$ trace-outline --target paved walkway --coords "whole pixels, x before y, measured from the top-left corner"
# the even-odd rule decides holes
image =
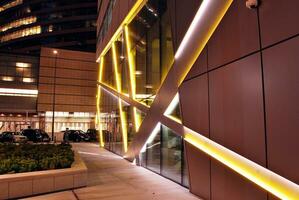
[[[136,166],[116,155],[110,152],[99,148],[96,144],[80,143],[73,146],[79,151],[88,168],[88,187],[86,187],[74,190],[56,193],[29,198],[27,200],[89,200],[95,199],[106,200],[198,200],[198,198],[193,195],[185,188],[146,169]]]

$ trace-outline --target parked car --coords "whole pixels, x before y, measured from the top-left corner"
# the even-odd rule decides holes
[[[50,137],[49,136],[47,133],[40,129],[26,129],[22,131],[22,135],[26,136],[28,139],[28,141],[37,142],[48,142],[50,141]]]
[[[90,141],[90,137],[85,133],[81,130],[69,130],[64,132],[64,142],[68,142],[70,141],[77,142],[86,141]]]
[[[18,132],[13,132],[13,140],[14,138],[13,142],[16,143],[26,143],[28,141],[27,137]]]
[[[42,137],[42,142],[50,142],[51,140],[51,139],[48,134],[44,131],[40,129],[35,129],[37,133],[38,132]]]
[[[0,134],[0,142],[5,143],[12,143],[14,140],[13,133],[11,132],[4,132]]]
[[[88,129],[86,133],[90,138],[90,141],[98,141],[98,134],[96,129]]]
[[[22,135],[26,136],[28,140],[28,141],[37,142],[42,142],[42,138],[41,134],[40,134],[34,129],[25,129],[22,131]]]

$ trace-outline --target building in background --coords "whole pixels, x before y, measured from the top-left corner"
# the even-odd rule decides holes
[[[50,124],[54,106],[56,120],[54,128],[58,131],[68,128],[87,130],[94,127],[95,97],[96,78],[95,73],[96,68],[94,53],[96,49],[96,34],[97,0],[74,0],[70,1],[52,0],[5,0],[0,2],[0,52],[5,52],[0,55],[0,96],[0,132],[7,130],[18,131],[30,125],[34,128],[41,128],[51,133],[52,129]],[[53,55],[54,49],[40,49],[44,47],[51,47],[58,51],[58,55]],[[54,79],[53,69],[57,67],[57,72]],[[57,84],[54,91],[53,82],[55,78]],[[54,96],[58,99],[53,101]],[[66,51],[60,49],[73,50]]]
[[[280,195],[287,191],[280,188],[292,188],[292,184],[284,182],[278,186],[274,181],[283,178],[299,185],[299,161],[295,152],[299,152],[298,131],[299,131],[298,104],[299,27],[297,23],[299,2],[294,0],[282,3],[278,0],[265,1],[256,9],[249,9],[243,1],[233,1],[213,34],[209,39],[210,29],[206,28],[218,23],[211,23],[215,16],[222,17],[224,6],[232,1],[164,0],[101,0],[99,4],[97,43],[97,60],[100,66],[99,75],[97,110],[97,123],[101,133],[101,143],[105,148],[131,160],[136,159],[139,164],[176,182],[190,188],[190,191],[203,199],[259,200],[276,199],[275,195],[283,199],[288,199]],[[198,57],[194,52],[200,50],[198,38],[205,46]],[[276,178],[264,179],[260,177],[271,174]],[[226,155],[233,156],[231,160]]]
[[[7,130],[18,131],[25,128],[30,124],[34,127],[38,127],[39,120],[36,108],[37,103],[38,91],[38,85],[39,57],[35,56],[1,53],[0,56],[0,65],[1,63],[0,72],[0,132]]]
[[[50,133],[52,132],[53,112],[54,109],[54,132],[60,132],[67,128],[71,129],[86,130],[95,127],[96,100],[97,66],[94,53],[65,50],[58,49],[42,48],[40,56],[33,56],[4,53],[0,54],[0,61],[1,65],[0,72],[0,132],[7,131],[19,131],[29,126],[42,129]]]
[[[36,1],[28,0],[4,0],[0,2],[0,51],[6,51],[16,53],[24,53],[39,54],[41,47],[49,47],[82,51],[95,52],[96,34],[97,0],[74,0],[70,1],[52,0],[40,0]]]
[[[98,71],[94,53],[81,52],[47,48],[42,48],[40,58],[38,92],[37,111],[45,117],[45,125],[44,129],[48,132],[52,132],[53,109],[55,118],[54,125],[54,132],[58,132],[66,129],[66,128],[86,131],[88,128],[95,128],[96,96],[97,86],[96,88]]]

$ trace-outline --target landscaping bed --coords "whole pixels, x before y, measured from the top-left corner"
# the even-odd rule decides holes
[[[48,144],[22,144],[18,145],[12,144],[0,144],[0,174],[8,174],[25,172],[40,171],[53,169],[57,169],[70,168],[74,160],[74,153],[72,149],[71,145],[59,144],[60,145]]]

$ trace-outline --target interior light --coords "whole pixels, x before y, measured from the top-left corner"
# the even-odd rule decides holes
[[[155,138],[159,132],[160,130],[161,124],[162,123],[158,122],[155,127],[152,131],[150,135],[144,145],[141,150],[142,153],[146,152],[146,145],[153,142]]]
[[[22,68],[26,68],[31,67],[31,64],[29,63],[18,62],[17,61],[16,66]]]
[[[58,54],[58,51],[57,50],[53,50],[53,54],[56,55]]]
[[[135,75],[142,75],[144,73],[142,71],[136,70],[135,73]]]
[[[3,82],[4,81],[8,81],[9,82],[14,81],[14,78],[13,77],[6,76],[2,77]]]
[[[148,89],[153,89],[153,85],[145,85],[144,87]]]
[[[23,78],[23,82],[27,83],[31,83],[35,81],[34,80],[33,78]]]
[[[0,88],[0,93],[16,94],[29,94],[36,95],[38,94],[38,90],[22,89],[18,89],[4,88]]]

